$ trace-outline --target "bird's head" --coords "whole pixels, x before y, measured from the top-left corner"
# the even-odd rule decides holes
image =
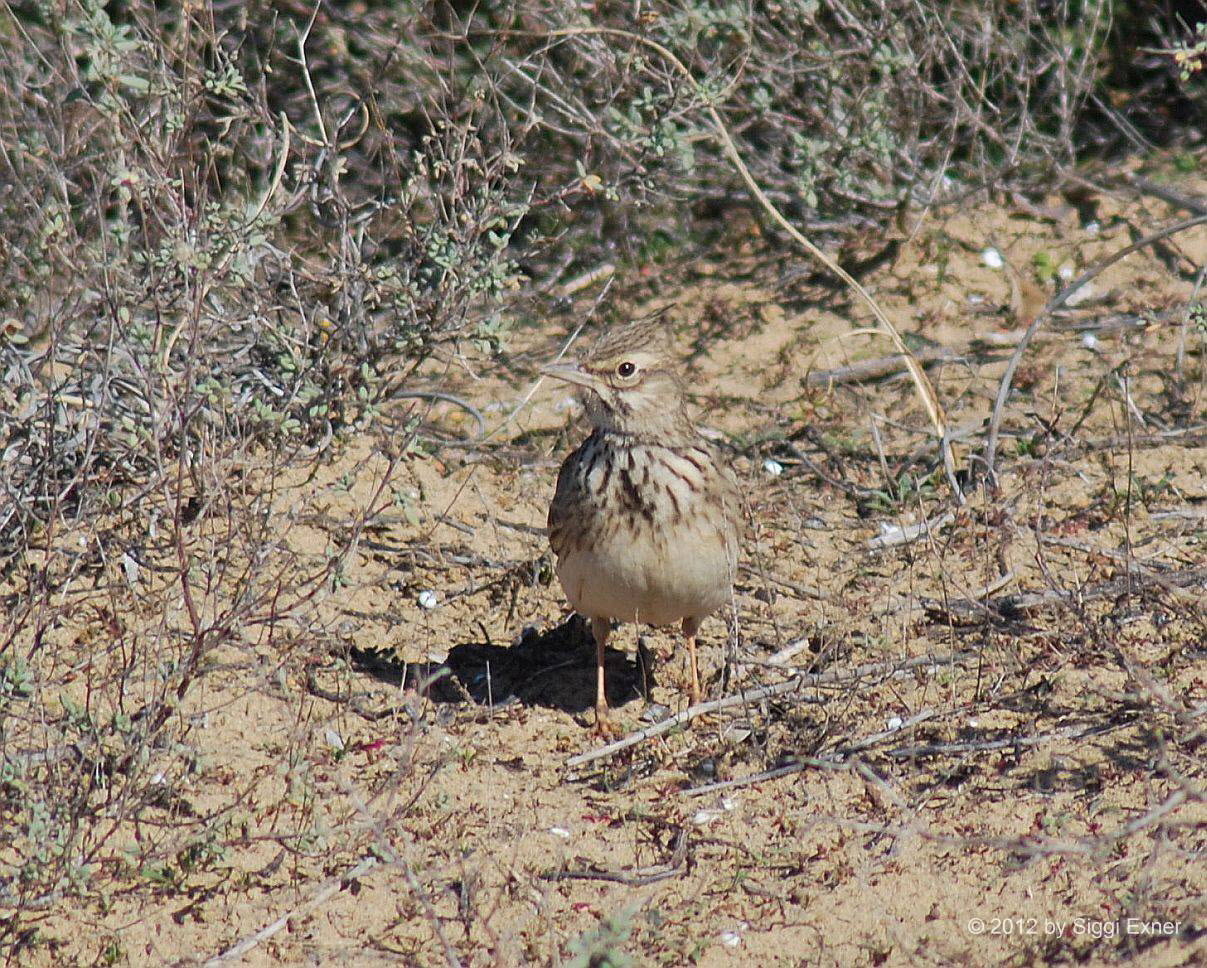
[[[549,364],[541,369],[541,373],[576,385],[590,421],[595,427],[638,437],[677,437],[691,427],[684,412],[682,379],[674,365],[668,330],[659,318],[631,322],[606,331],[582,358]]]

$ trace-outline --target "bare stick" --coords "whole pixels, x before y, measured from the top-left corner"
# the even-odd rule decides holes
[[[899,354],[859,361],[847,366],[832,369],[809,372],[805,378],[805,385],[811,387],[831,387],[842,383],[869,381],[898,374],[908,369],[906,358]],[[950,362],[959,359],[958,351],[945,347],[938,347],[914,354],[917,361],[924,366],[942,362]]]
[[[422,399],[437,402],[447,402],[464,410],[477,424],[477,430],[476,439],[480,440],[486,435],[487,429],[485,419],[480,411],[465,399],[451,394],[439,391],[404,390],[391,393],[390,396],[399,399]]]
[[[684,791],[683,796],[695,797],[731,789],[755,785],[798,773],[808,769],[847,769],[847,765],[835,759],[809,757],[796,759],[791,763],[747,776],[707,784]]]
[[[325,903],[351,883],[366,874],[378,864],[377,857],[364,858],[345,874],[329,879],[309,901],[294,909],[205,963],[203,968],[217,968],[239,960],[252,949],[276,935],[291,922],[303,918]]]
[[[959,753],[982,752],[1038,746],[1054,741],[1066,739],[1079,740],[1135,725],[1135,719],[1128,719],[1122,722],[1087,727],[1073,726],[1041,734],[1009,737],[995,740],[973,740],[960,742],[928,744],[909,747],[901,747],[886,751],[884,755],[897,759],[903,759]]]
[[[1175,191],[1167,186],[1161,185],[1144,178],[1135,176],[1124,176],[1124,181],[1140,193],[1154,196],[1174,206],[1199,215],[1207,215],[1207,199],[1183,194]]]
[[[1138,818],[1107,833],[1077,838],[1069,842],[1029,835],[1015,838],[1005,837],[966,836],[961,837],[937,833],[925,825],[889,826],[852,821],[841,823],[846,828],[884,834],[896,838],[917,836],[930,843],[966,849],[970,847],[986,847],[1034,857],[1056,855],[1079,856],[1093,856],[1105,854],[1115,844],[1143,830],[1153,826],[1188,800],[1195,803],[1204,802],[1203,791],[1182,788],[1175,791],[1162,802]]]
[[[1072,591],[1052,590],[1041,592],[1024,592],[989,601],[959,600],[944,602],[930,598],[911,599],[907,607],[921,607],[930,612],[949,615],[965,622],[978,622],[1007,619],[1032,610],[1068,604],[1075,599],[1078,603],[1139,591],[1147,587],[1158,586],[1180,599],[1186,598],[1185,587],[1207,582],[1207,567],[1171,573],[1156,573],[1148,569],[1141,570],[1134,574]],[[891,614],[902,609],[895,606],[880,614]]]
[[[849,755],[875,745],[937,715],[935,710],[927,709],[909,718],[896,727],[872,734],[820,757],[801,758],[782,766],[748,776],[704,785],[684,791],[684,795],[693,797],[723,790],[752,785],[813,768],[836,770],[848,768],[850,764],[845,760]]]
[[[769,698],[784,695],[807,688],[855,681],[866,677],[887,675],[920,667],[952,664],[976,656],[973,651],[916,657],[902,662],[873,663],[849,669],[835,669],[823,673],[798,675],[779,683],[741,692],[716,700],[696,704],[671,717],[599,748],[579,754],[567,760],[565,766],[571,768],[606,757],[648,739],[668,732],[702,715],[738,706],[743,706]]]
[[[569,870],[549,872],[541,875],[542,879],[552,881],[577,879],[582,880],[596,880],[618,883],[628,886],[644,886],[671,878],[684,870],[687,852],[687,827],[681,827],[677,836],[670,860],[665,864],[650,868],[639,869],[632,872],[620,872],[589,870]]]
[[[868,550],[880,550],[910,543],[940,530],[955,520],[955,514],[952,510],[933,520],[926,520],[903,526],[893,525],[882,533],[868,540],[867,544]]]

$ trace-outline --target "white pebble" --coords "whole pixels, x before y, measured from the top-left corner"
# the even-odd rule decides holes
[[[1080,286],[1067,296],[1064,302],[1065,306],[1072,307],[1084,302],[1095,295],[1095,291],[1091,285],[1087,283]]]
[[[722,730],[721,737],[724,741],[731,743],[743,743],[752,733],[751,729],[741,725],[731,723]]]
[[[992,269],[999,269],[1003,267],[1004,263],[1002,255],[994,247],[986,247],[981,253],[981,259],[984,265]]]
[[[737,931],[721,931],[720,938],[721,942],[728,947],[733,948],[739,947],[742,943],[742,937]]]
[[[880,543],[892,543],[902,541],[906,534],[906,530],[894,522],[882,521],[878,525]]]
[[[782,464],[772,458],[767,458],[763,463],[763,467],[766,473],[774,477],[780,476],[783,472],[784,468]]]
[[[692,822],[696,826],[705,826],[718,819],[724,814],[725,809],[717,809],[703,809],[696,812],[693,816]]]
[[[343,751],[345,748],[345,742],[339,733],[334,729],[329,727],[325,731],[325,737],[329,746],[336,751]]]
[[[558,826],[549,827],[549,833],[554,835],[563,839],[569,839],[571,835],[570,831],[568,829]]]
[[[1084,227],[1084,231],[1091,236],[1096,236],[1100,233],[1101,229],[1100,223],[1096,221],[1090,221]]]
[[[1083,334],[1081,341],[1083,347],[1088,350],[1095,351],[1098,349],[1099,343],[1098,337],[1092,332],[1087,332]]]
[[[1071,265],[1063,264],[1058,271],[1059,278],[1065,282],[1069,282],[1074,278],[1075,272],[1074,268]]]
[[[121,563],[126,579],[130,584],[134,584],[138,582],[140,574],[140,569],[137,561],[127,552],[122,554]]]
[[[418,603],[420,607],[429,610],[435,609],[439,603],[439,596],[434,590],[423,590],[418,597]]]
[[[892,730],[900,729],[903,724],[903,719],[898,716],[891,716],[886,722],[887,729]]]

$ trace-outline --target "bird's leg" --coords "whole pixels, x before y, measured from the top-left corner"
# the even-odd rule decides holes
[[[701,701],[702,695],[699,679],[696,649],[696,637],[700,623],[698,618],[683,618],[682,625],[682,631],[686,638],[691,677],[689,697],[692,705],[696,705]]]
[[[595,732],[605,738],[615,737],[618,733],[618,728],[611,722],[606,694],[605,679],[605,646],[611,631],[611,622],[605,618],[592,618],[591,622],[593,636],[596,644],[597,670],[595,713]]]

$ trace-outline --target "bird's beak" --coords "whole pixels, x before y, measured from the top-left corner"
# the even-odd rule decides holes
[[[542,375],[552,377],[569,383],[588,388],[595,388],[597,380],[593,375],[584,370],[577,361],[567,361],[543,365],[539,371]]]

